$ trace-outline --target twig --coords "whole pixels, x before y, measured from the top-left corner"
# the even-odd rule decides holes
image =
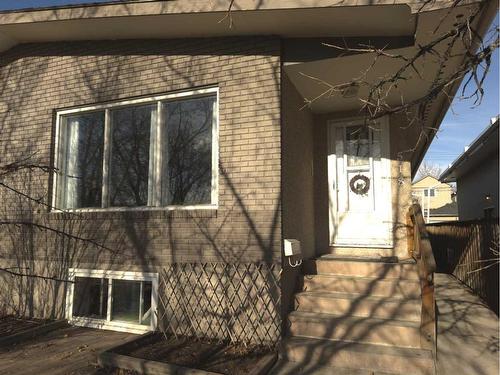
[[[49,231],[68,238],[89,243],[97,247],[108,251],[115,255],[119,253],[115,250],[110,248],[98,243],[98,242],[93,239],[77,236],[67,232],[41,224],[30,221],[16,221],[0,221],[0,226],[10,225],[17,226],[23,226],[34,227],[40,230],[44,230]]]
[[[39,274],[29,274],[12,271],[11,269],[7,268],[0,267],[0,272],[4,272],[9,274],[13,276],[24,277],[35,278],[42,279],[48,281],[52,281],[65,282],[74,283],[74,281],[66,279],[62,279],[57,277],[38,275]],[[26,268],[27,271],[30,268]]]

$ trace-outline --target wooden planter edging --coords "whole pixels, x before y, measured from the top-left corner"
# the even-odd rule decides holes
[[[103,367],[114,367],[137,372],[141,374],[152,375],[220,375],[220,373],[213,372],[197,369],[189,368],[172,364],[138,358],[121,354],[113,353],[118,349],[122,349],[131,344],[145,343],[154,336],[151,332],[140,336],[139,338],[134,338],[126,342],[102,352],[98,356],[98,364]],[[254,368],[248,375],[265,375],[271,368],[277,360],[277,353],[272,353],[265,356],[259,360]]]
[[[276,363],[278,356],[276,352],[275,353],[271,353],[265,356],[258,361],[253,371],[250,372],[249,375],[264,375],[268,373],[274,365]]]
[[[135,371],[142,374],[153,375],[168,375],[172,374],[201,375],[220,375],[216,373],[200,370],[187,368],[180,366],[154,361],[137,358],[105,351],[99,354],[98,361],[99,365],[103,367],[115,367],[128,370]]]
[[[31,328],[17,333],[12,335],[0,338],[0,347],[2,347],[20,342],[21,341],[27,340],[35,337],[66,326],[68,325],[66,320],[59,320],[50,323]]]

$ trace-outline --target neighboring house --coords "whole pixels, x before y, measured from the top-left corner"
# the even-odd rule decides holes
[[[456,209],[456,202],[455,192],[452,186],[449,184],[441,182],[436,178],[432,176],[426,176],[412,183],[412,195],[414,199],[418,201],[422,208],[426,222],[446,221],[451,220],[457,220],[458,216]],[[434,215],[438,215],[438,217],[433,217]],[[441,207],[443,209],[438,211]]]
[[[458,206],[456,201],[453,202],[448,203],[441,207],[429,210],[429,216],[425,218],[427,223],[433,223],[447,221],[458,221]]]
[[[458,214],[460,220],[467,220],[480,219],[486,216],[498,218],[499,208],[499,121],[497,116],[496,118],[492,119],[491,123],[441,175],[440,180],[444,182],[456,182],[457,186]]]
[[[287,334],[291,360],[300,361],[305,349],[339,353],[328,365],[393,373],[413,368],[432,370],[432,359],[420,336],[420,290],[414,263],[394,263],[394,259],[408,259],[407,214],[412,201],[411,180],[460,82],[419,111],[426,114],[424,123],[410,127],[408,116],[396,114],[383,117],[370,127],[364,126],[357,95],[322,96],[303,109],[305,100],[319,96],[326,89],[310,76],[335,84],[354,78],[373,63],[373,54],[349,54],[321,45],[326,41],[339,44],[375,43],[386,50],[410,55],[479,4],[449,8],[453,1],[433,3],[431,10],[418,13],[420,2],[344,2],[289,0],[239,1],[231,14],[232,28],[226,15],[229,1],[176,0],[121,3],[0,13],[0,100],[2,163],[30,157],[55,168],[54,173],[27,168],[2,183],[37,198],[30,201],[8,189],[0,189],[2,220],[32,222],[72,234],[74,238],[28,226],[2,227],[0,266],[56,279],[19,278],[0,272],[1,310],[34,316],[65,317],[73,324],[136,332],[158,329],[189,335],[205,335],[240,341],[277,343]],[[414,63],[426,75],[404,77],[390,103],[401,104],[401,92],[409,102],[425,94],[444,71],[455,72],[464,52],[458,45],[445,65],[431,59]],[[483,35],[496,13],[495,2],[488,2],[473,25]],[[398,69],[391,59],[380,58],[370,72],[376,78]],[[284,239],[298,239],[302,253],[289,260],[283,254]],[[445,54],[448,47],[441,42],[433,48]],[[290,267],[303,257],[306,268]],[[306,292],[293,295],[302,285]]]

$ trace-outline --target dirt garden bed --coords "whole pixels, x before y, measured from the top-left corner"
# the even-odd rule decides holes
[[[7,316],[0,317],[0,347],[8,345],[31,338],[44,333],[57,329],[66,325],[66,321],[56,321],[43,319],[29,318],[23,318],[9,315]]]
[[[29,318],[31,319],[25,319],[9,315],[9,316],[0,317],[0,337],[9,336],[23,331],[32,328],[42,325],[49,321],[42,319]]]
[[[102,366],[119,368],[128,372],[116,371],[110,371],[102,373],[129,374],[145,373],[150,374],[170,374],[186,372],[193,374],[218,374],[233,375],[238,374],[256,375],[265,374],[274,363],[276,359],[276,353],[265,347],[260,346],[246,347],[242,345],[232,345],[209,340],[203,340],[184,337],[166,339],[161,333],[150,333],[100,354],[99,362]]]

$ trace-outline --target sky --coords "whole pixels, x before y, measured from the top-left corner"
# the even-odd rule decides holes
[[[499,50],[497,49],[494,54],[491,65],[491,70],[486,79],[484,85],[484,95],[481,105],[474,106],[473,100],[461,100],[460,95],[464,82],[458,91],[456,96],[442,123],[438,132],[426,154],[424,160],[432,164],[439,164],[443,170],[456,159],[464,150],[490,123],[490,118],[497,116],[500,112],[499,83],[500,78],[499,75]],[[497,18],[493,21],[493,25],[499,26],[499,17],[497,13]]]
[[[104,0],[89,0],[85,1],[79,0],[0,0],[0,10],[20,9],[25,8],[29,8],[49,6],[56,6],[72,4],[91,3],[96,3],[106,1]]]
[[[432,164],[438,164],[444,169],[458,157],[464,150],[490,123],[490,118],[500,114],[499,83],[499,51],[497,50],[492,61],[491,71],[484,84],[484,97],[480,105],[474,106],[472,100],[463,100],[459,97],[461,92],[460,88],[440,127],[439,131],[428,150],[424,160]],[[0,0],[0,10],[59,5],[102,2],[107,0],[89,0],[85,1],[79,0]],[[492,25],[499,25],[498,14]]]

